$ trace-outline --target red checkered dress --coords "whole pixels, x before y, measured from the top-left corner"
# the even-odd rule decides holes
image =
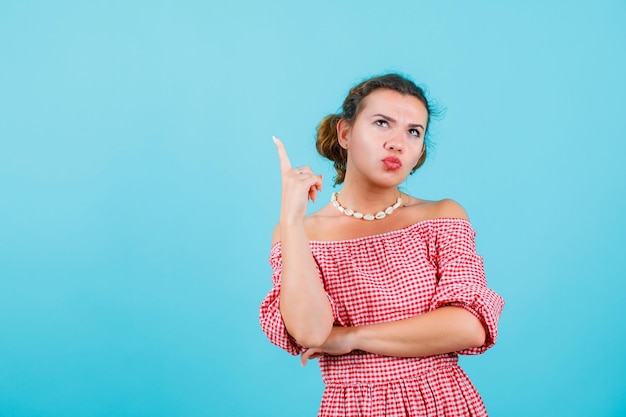
[[[457,363],[457,354],[480,354],[493,345],[497,336],[497,325],[504,302],[498,294],[487,288],[482,259],[475,251],[475,233],[468,221],[460,219],[440,218],[420,222],[398,230],[372,236],[340,241],[311,241],[310,246],[331,303],[336,326],[357,326],[399,320],[422,314],[443,306],[452,305],[465,308],[481,320],[487,331],[487,341],[482,347],[428,357],[410,358],[391,357],[360,351],[341,356],[324,356],[318,360],[325,385],[318,417],[413,416],[487,416],[481,397]],[[261,327],[271,341],[295,356],[306,350],[287,333],[279,311],[282,260],[279,241],[272,248],[270,256],[274,285],[261,304],[260,315]]]

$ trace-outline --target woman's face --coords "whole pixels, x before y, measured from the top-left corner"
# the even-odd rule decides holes
[[[338,127],[339,140],[341,145],[348,150],[346,180],[360,179],[382,186],[394,186],[400,184],[410,173],[422,154],[424,147],[424,137],[427,126],[428,114],[426,107],[420,100],[413,96],[386,89],[378,89],[369,94],[364,100],[364,105],[352,126],[342,120]]]

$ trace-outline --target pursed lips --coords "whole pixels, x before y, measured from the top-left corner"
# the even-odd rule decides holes
[[[402,163],[398,158],[394,157],[387,157],[383,159],[382,160],[382,161],[386,169],[391,170],[395,170],[399,169],[402,165]]]

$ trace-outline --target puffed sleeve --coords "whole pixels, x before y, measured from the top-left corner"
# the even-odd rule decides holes
[[[431,306],[431,310],[444,306],[456,306],[464,308],[476,316],[482,323],[486,331],[486,340],[484,345],[476,348],[465,349],[456,353],[468,355],[473,355],[482,353],[495,344],[498,332],[497,326],[504,304],[503,298],[487,286],[482,257],[476,253],[475,244],[475,232],[468,221],[460,219],[452,219],[442,223],[436,234],[436,259],[438,275],[438,282],[436,291]]]
[[[269,260],[273,272],[272,275],[273,287],[268,293],[262,302],[260,308],[260,323],[263,331],[271,342],[281,348],[293,355],[298,355],[304,352],[306,348],[302,346],[288,333],[283,321],[279,308],[279,303],[281,283],[282,263],[282,254],[280,242],[272,247]],[[329,296],[329,298],[335,320],[337,316],[337,310],[335,304]],[[316,267],[321,278],[321,272],[319,267],[316,262]]]

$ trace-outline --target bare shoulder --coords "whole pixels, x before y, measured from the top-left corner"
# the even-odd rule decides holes
[[[468,220],[468,216],[462,205],[451,199],[445,199],[437,201],[422,200],[411,198],[411,203],[409,206],[413,208],[413,217],[418,220],[445,218],[456,218]]]
[[[464,208],[460,204],[455,201],[451,199],[442,199],[444,200],[436,201],[432,202],[432,214],[434,218],[457,218],[462,219],[469,220],[468,216]]]

